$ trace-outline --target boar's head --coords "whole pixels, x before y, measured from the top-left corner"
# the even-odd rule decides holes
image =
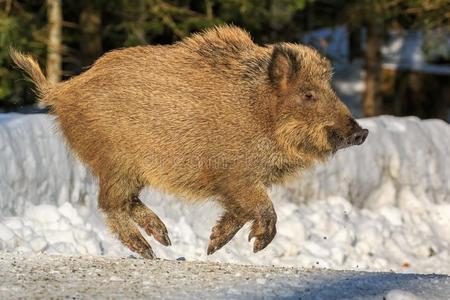
[[[364,142],[368,134],[368,130],[361,128],[352,116],[345,104],[340,100],[331,87],[332,70],[330,62],[313,49],[302,45],[286,43],[281,43],[273,46],[268,69],[268,76],[272,91],[273,102],[272,109],[272,116],[274,120],[277,140],[288,153],[297,157],[323,160],[330,154],[340,149],[355,145],[359,145]]]

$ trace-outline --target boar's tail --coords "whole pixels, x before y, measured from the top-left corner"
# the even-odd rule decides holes
[[[47,80],[42,71],[37,61],[32,56],[24,54],[20,52],[13,48],[10,48],[10,54],[11,58],[17,67],[25,71],[35,85],[36,87],[37,95],[43,105],[47,106],[51,105],[47,100],[47,96],[51,88],[51,84]]]

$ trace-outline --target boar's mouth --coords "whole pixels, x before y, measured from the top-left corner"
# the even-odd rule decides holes
[[[336,131],[330,128],[328,130],[328,138],[329,142],[333,149],[332,152],[334,153],[341,149],[347,148],[351,146],[363,144],[367,137],[369,132],[367,129],[363,129],[359,127],[355,130],[348,136],[343,136]]]
[[[345,143],[345,138],[341,135],[335,130],[331,129],[328,129],[328,140],[330,144],[332,147],[332,152],[335,153],[340,149],[345,148],[346,142]]]

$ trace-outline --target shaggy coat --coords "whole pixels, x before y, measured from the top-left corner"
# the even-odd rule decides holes
[[[254,43],[248,33],[236,27],[222,26],[199,33],[170,46],[141,46],[112,51],[99,58],[88,71],[54,86],[48,83],[35,60],[14,50],[10,53],[16,64],[27,72],[36,85],[42,103],[49,106],[71,148],[100,180],[99,207],[105,214],[108,226],[127,247],[147,258],[153,258],[154,254],[149,244],[139,232],[138,225],[163,245],[170,245],[170,240],[165,226],[155,213],[139,200],[139,193],[146,185],[192,200],[215,199],[224,207],[224,213],[212,230],[208,253],[213,253],[227,243],[245,223],[252,222],[249,240],[254,238],[254,252],[264,249],[276,235],[276,215],[266,189],[273,184],[279,184],[298,171],[326,158],[340,148],[363,143],[368,133],[357,124],[346,107],[333,92],[330,83],[332,74],[329,61],[309,47],[288,43],[260,46]]]

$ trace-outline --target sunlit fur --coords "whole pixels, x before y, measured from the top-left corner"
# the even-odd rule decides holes
[[[301,45],[285,43],[262,46],[256,45],[245,31],[232,26],[220,26],[200,33],[169,46],[141,46],[112,51],[99,58],[89,70],[67,81],[51,86],[46,81],[36,62],[28,56],[12,51],[12,57],[18,66],[26,70],[37,86],[42,104],[49,106],[70,146],[82,161],[86,163],[99,179],[100,187],[99,206],[106,215],[108,225],[125,245],[145,257],[154,257],[151,247],[142,237],[137,229],[136,223],[163,244],[170,244],[164,225],[151,210],[143,205],[137,197],[144,186],[151,186],[192,200],[217,199],[226,211],[212,232],[208,253],[212,253],[227,243],[246,222],[253,222],[250,236],[255,237],[254,250],[259,252],[275,237],[276,214],[265,189],[271,185],[281,183],[301,169],[323,160],[337,149],[329,137],[330,133],[339,138],[350,134],[349,111],[336,96],[330,86],[331,72],[330,63],[313,49]],[[314,92],[314,100],[305,99],[305,93]]]

